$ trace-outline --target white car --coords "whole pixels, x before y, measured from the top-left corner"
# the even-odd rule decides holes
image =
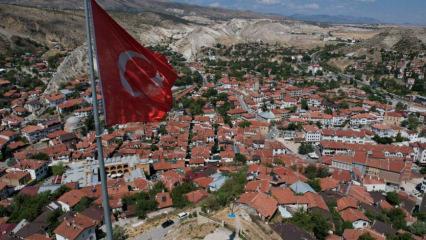
[[[319,159],[319,156],[314,152],[312,152],[307,155],[312,159]]]
[[[178,214],[179,219],[183,219],[187,217],[188,217],[189,213],[187,212],[183,212]]]

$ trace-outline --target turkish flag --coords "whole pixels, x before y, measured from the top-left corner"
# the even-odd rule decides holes
[[[104,103],[106,124],[108,126],[130,122],[145,122],[161,120],[171,108],[173,102],[171,89],[178,75],[167,61],[165,57],[146,48],[141,45],[103,10],[96,2],[95,0],[91,0],[92,6],[93,25],[96,45],[99,72]]]

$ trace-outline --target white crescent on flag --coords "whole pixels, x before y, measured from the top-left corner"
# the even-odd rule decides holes
[[[141,92],[133,89],[130,85],[125,75],[126,70],[126,66],[128,62],[128,61],[135,57],[139,58],[146,61],[147,62],[152,66],[152,62],[148,59],[142,54],[134,51],[123,51],[119,56],[118,64],[119,70],[120,79],[121,83],[124,88],[131,96],[136,97],[141,96]],[[158,87],[163,87],[163,83],[164,79],[162,75],[157,71],[156,72],[155,76],[150,78],[154,84]]]

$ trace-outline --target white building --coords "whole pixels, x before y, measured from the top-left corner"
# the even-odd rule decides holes
[[[368,175],[363,180],[363,186],[366,188],[367,192],[380,191],[384,192],[386,189],[386,184],[383,179],[382,179]]]
[[[321,141],[321,133],[320,129],[317,126],[313,125],[307,125],[303,127],[304,137],[306,142],[311,143],[317,143]]]

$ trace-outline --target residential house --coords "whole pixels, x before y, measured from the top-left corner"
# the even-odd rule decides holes
[[[383,123],[387,125],[394,125],[399,126],[404,119],[404,117],[403,113],[399,112],[385,112]]]
[[[189,202],[196,204],[197,203],[204,199],[208,196],[208,193],[204,190],[198,189],[200,190],[195,190],[190,192],[186,194],[185,195],[185,196]]]
[[[254,209],[257,213],[262,219],[267,220],[271,218],[275,213],[277,209],[278,202],[275,199],[268,195],[264,193],[260,192],[248,192],[243,194],[242,194],[238,200],[238,203],[247,205]]]
[[[379,177],[369,175],[362,179],[362,184],[366,189],[369,192],[376,191],[385,192],[386,190],[386,184],[384,180],[379,178]]]
[[[361,228],[365,228],[369,227],[370,223],[370,221],[364,214],[364,213],[359,210],[351,208],[347,208],[347,209],[340,211],[339,213],[343,221],[352,223],[353,228],[356,229]]]
[[[44,178],[48,173],[48,165],[47,161],[37,160],[28,160],[24,159],[26,160],[19,160],[14,166],[15,170],[19,170],[28,172],[31,176],[31,179],[36,180],[40,180]]]
[[[8,185],[16,187],[21,187],[26,184],[31,180],[31,176],[28,172],[20,171],[11,171],[9,172],[8,172],[0,178],[0,181],[7,184]]]
[[[350,117],[350,125],[353,126],[360,126],[369,125],[378,121],[378,117],[376,115],[369,113],[360,113],[362,114],[357,114]]]
[[[96,226],[95,222],[91,219],[83,214],[78,213],[69,217],[67,216],[59,225],[54,231],[56,239],[59,240],[96,240],[95,226]]]
[[[321,134],[322,141],[330,141],[348,143],[355,143],[362,144],[367,143],[371,143],[375,142],[372,139],[372,134],[368,131],[364,130],[356,131],[358,130],[344,129],[332,129],[328,128],[326,129],[322,129]]]
[[[387,138],[392,138],[396,136],[398,132],[392,126],[383,124],[373,124],[371,127],[372,131],[377,135],[382,138],[389,137]]]
[[[160,209],[169,207],[173,206],[173,201],[171,197],[169,192],[161,192],[156,194],[155,199],[157,203],[157,208]]]
[[[59,198],[57,201],[60,205],[62,209],[62,211],[67,212],[72,210],[72,208],[78,204],[82,198],[86,196],[85,192],[81,190],[79,190],[75,189],[77,190],[72,190],[65,193],[61,196]]]
[[[21,129],[21,132],[26,139],[31,143],[35,143],[44,138],[46,138],[48,133],[47,132],[44,127],[43,127],[39,125],[27,125],[27,126]]]
[[[317,126],[313,125],[305,125],[304,127],[303,125],[304,138],[305,142],[312,143],[317,143],[321,141],[321,132],[319,128]]]

